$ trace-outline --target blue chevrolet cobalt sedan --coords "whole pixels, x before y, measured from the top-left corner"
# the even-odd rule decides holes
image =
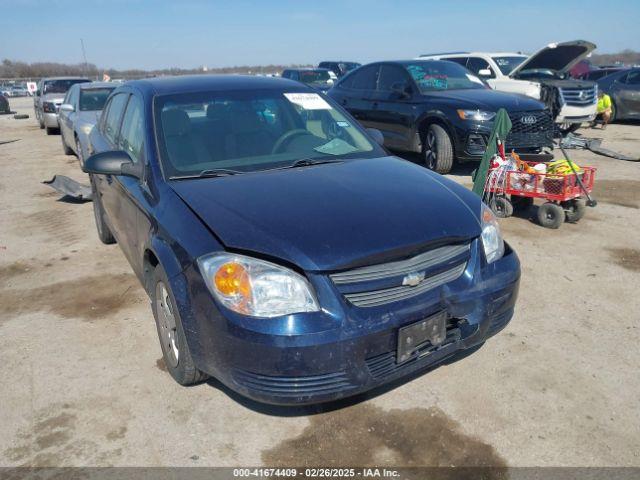
[[[151,299],[164,360],[172,377],[183,386],[214,377],[235,391],[259,401],[278,404],[317,403],[352,395],[426,369],[483,342],[503,328],[513,316],[520,275],[519,259],[502,238],[495,217],[471,191],[424,168],[389,155],[379,146],[380,132],[365,130],[332,100],[305,85],[289,80],[259,77],[201,76],[133,81],[113,91],[90,138],[92,154],[83,169],[90,174],[98,235],[104,243],[118,242]]]

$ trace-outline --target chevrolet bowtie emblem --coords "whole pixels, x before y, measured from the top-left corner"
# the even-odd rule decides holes
[[[403,278],[402,285],[407,286],[416,286],[420,284],[424,279],[425,277],[425,273],[423,272],[413,272],[408,274]]]

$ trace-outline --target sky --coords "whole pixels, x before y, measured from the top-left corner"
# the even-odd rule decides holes
[[[364,63],[377,60],[411,58],[423,53],[468,50],[533,52],[549,42],[583,39],[597,43],[599,53],[613,53],[628,48],[640,50],[640,1],[636,0],[527,0],[448,1],[388,0],[173,0],[0,0],[0,59],[78,63],[83,61],[80,39],[84,41],[88,62],[103,68],[158,68],[313,63],[323,60],[354,60]]]

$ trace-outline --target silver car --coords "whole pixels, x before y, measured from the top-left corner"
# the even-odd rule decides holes
[[[58,119],[58,110],[67,92],[71,86],[77,83],[90,82],[90,80],[85,78],[71,77],[53,77],[40,80],[34,99],[34,110],[36,119],[41,129],[46,129],[48,135],[56,132],[59,128]]]
[[[65,154],[69,155],[76,154],[82,166],[87,155],[88,137],[91,130],[98,120],[107,98],[116,87],[113,83],[97,82],[90,83],[79,83],[72,86],[68,91],[59,110],[59,123],[63,149]]]

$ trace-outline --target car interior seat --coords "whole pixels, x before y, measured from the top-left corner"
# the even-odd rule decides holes
[[[238,158],[252,156],[266,155],[270,154],[275,142],[275,138],[266,130],[257,113],[247,102],[235,102],[231,104],[230,113],[230,133],[226,135],[225,142],[225,147],[228,158]]]
[[[211,157],[208,152],[207,147],[200,137],[192,133],[191,123],[188,114],[184,111],[180,109],[171,109],[162,111],[162,118],[165,142],[170,161],[177,169],[181,169],[197,163],[206,163],[211,161]]]

